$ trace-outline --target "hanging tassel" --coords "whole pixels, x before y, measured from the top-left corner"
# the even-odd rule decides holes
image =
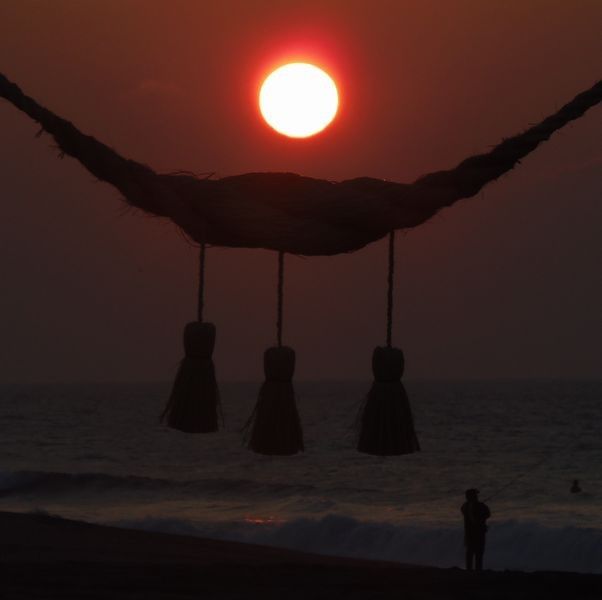
[[[267,455],[292,455],[304,450],[301,425],[296,405],[292,378],[294,373],[295,359],[295,352],[291,348],[283,346],[268,348],[264,354],[264,364],[265,380],[260,389],[257,402],[249,424],[252,427],[248,436],[248,447],[256,453]]]
[[[357,450],[364,453],[383,456],[409,454],[420,450],[419,443],[415,432],[413,418],[407,394],[401,380],[404,368],[404,358],[402,350],[392,347],[393,276],[394,272],[394,232],[390,232],[389,241],[389,259],[387,313],[387,347],[376,347],[373,353],[372,362],[374,380],[358,417],[360,429]]]
[[[292,380],[295,366],[295,353],[293,349],[282,345],[283,284],[284,280],[284,256],[281,251],[278,256],[277,346],[269,348],[264,352],[264,366],[265,380],[260,389],[256,406],[244,429],[246,439],[249,448],[256,453],[267,455],[291,455],[304,450],[302,429],[296,403]]]
[[[413,419],[407,394],[401,380],[404,364],[403,352],[399,349],[391,347],[378,347],[373,351],[372,362],[374,381],[366,398],[361,416],[361,427],[357,447],[358,451],[369,454],[385,456],[412,453],[421,450],[414,429]]]
[[[212,356],[215,344],[216,330],[212,323],[203,322],[205,254],[205,247],[202,243],[200,250],[199,286],[198,307],[198,321],[188,323],[184,330],[184,340],[185,357],[181,362],[173,385],[170,397],[161,418],[169,427],[188,433],[206,433],[218,431],[218,412],[220,405],[219,390],[217,384]]]

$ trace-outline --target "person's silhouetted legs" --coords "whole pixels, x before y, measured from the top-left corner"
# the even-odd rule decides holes
[[[466,548],[466,570],[470,571],[473,570],[473,562],[475,571],[481,571],[483,567],[484,543],[480,543],[482,540],[470,540]]]
[[[468,547],[466,549],[466,570],[469,571],[473,570],[473,563],[474,553],[472,549]]]
[[[475,571],[482,571],[483,567],[483,559],[485,547],[485,532],[475,535],[475,536],[471,543],[471,548],[475,558]]]

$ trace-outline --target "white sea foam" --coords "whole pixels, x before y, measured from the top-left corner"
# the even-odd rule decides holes
[[[193,522],[175,518],[168,519],[149,517],[139,520],[118,521],[116,525],[139,529],[269,545],[320,554],[399,562],[403,563],[444,567],[461,566],[463,559],[463,538],[461,528],[441,528],[360,521],[347,517],[329,515],[320,519],[298,519],[283,523],[231,522]],[[506,521],[491,526],[488,536],[485,567],[494,569],[539,570],[556,570],[580,572],[602,573],[602,530],[576,527],[549,528],[533,522]]]

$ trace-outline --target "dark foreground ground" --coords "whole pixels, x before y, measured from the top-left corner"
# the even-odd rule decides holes
[[[447,599],[470,600],[483,599],[544,600],[560,598],[564,600],[602,599],[602,576],[553,573],[486,572],[479,574],[464,572],[458,569],[440,569],[323,557],[265,547],[97,526],[39,515],[0,513],[0,600],[35,598],[77,599],[183,599],[342,599],[395,598],[401,600],[425,599],[432,600]]]

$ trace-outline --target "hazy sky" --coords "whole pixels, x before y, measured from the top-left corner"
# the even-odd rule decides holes
[[[426,172],[450,167],[548,115],[602,77],[602,1],[422,1],[151,1],[118,0],[33,2],[26,0],[0,0],[0,70],[37,100],[126,155],[164,171],[184,169],[221,176],[252,171],[292,171],[335,180],[365,175],[409,182]],[[507,176],[398,240],[394,343],[405,350],[408,377],[432,378],[601,377],[602,291],[602,108],[596,108],[555,136]],[[97,182],[72,159],[59,160],[48,135],[35,140],[36,126],[6,102],[0,100],[0,381],[171,380],[180,357],[182,326],[195,315],[196,252],[170,223],[127,212],[115,189]],[[329,258],[287,258],[285,341],[298,351],[297,379],[370,379],[370,355],[385,336],[386,245],[382,241],[354,254]],[[261,380],[262,351],[274,341],[276,255],[268,251],[212,249],[208,256],[206,316],[218,326],[216,365],[221,380]],[[257,86],[268,69],[286,58],[313,60],[331,71],[341,89],[340,116],[326,133],[312,140],[296,141],[278,136],[261,122],[256,105]]]

